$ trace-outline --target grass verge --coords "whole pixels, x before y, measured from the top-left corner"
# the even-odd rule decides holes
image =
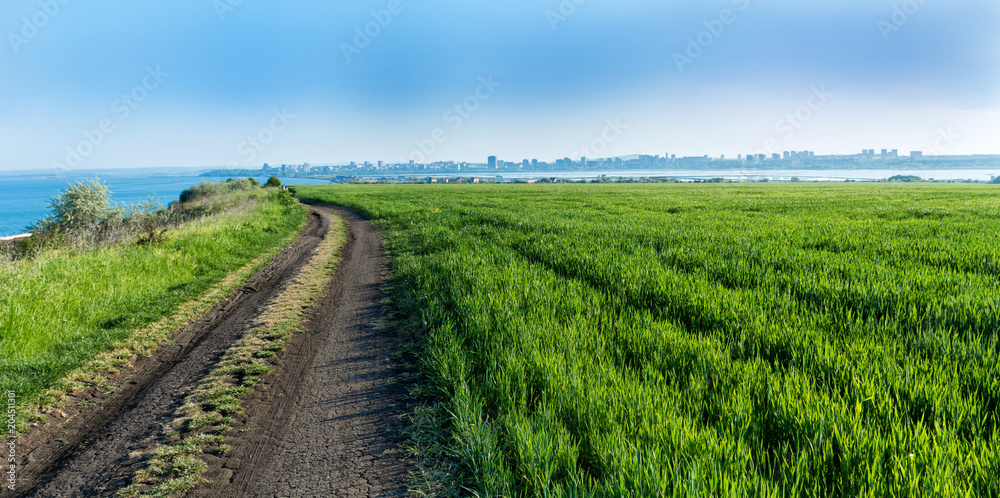
[[[113,376],[150,351],[188,323],[221,302],[290,242],[307,220],[305,210],[282,191],[259,191],[234,194],[200,201],[212,214],[167,232],[161,244],[141,245],[131,242],[84,252],[61,250],[45,252],[35,259],[0,265],[0,388],[18,394],[18,430],[43,421],[65,403],[68,394],[96,387],[106,392],[114,391]]]
[[[136,474],[131,485],[119,492],[119,496],[172,496],[184,493],[205,480],[202,476],[205,466],[199,455],[213,447],[220,453],[229,448],[223,442],[233,414],[243,410],[242,397],[251,392],[262,376],[273,370],[267,360],[284,349],[286,343],[293,333],[301,331],[307,311],[315,304],[336,267],[338,252],[344,241],[344,223],[335,221],[329,234],[314,251],[307,264],[266,309],[259,319],[257,327],[249,331],[227,351],[223,358],[190,395],[165,429],[166,441],[148,452],[146,466]]]

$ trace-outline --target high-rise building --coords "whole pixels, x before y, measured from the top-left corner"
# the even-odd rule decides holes
[[[497,157],[495,156],[489,156],[488,160],[488,164],[489,168],[494,169],[498,168],[497,167]]]
[[[920,159],[924,156],[922,151],[911,151],[910,156],[911,158],[916,159]]]
[[[536,159],[532,159],[531,164],[532,168],[536,168],[537,170],[538,164],[538,160]]]

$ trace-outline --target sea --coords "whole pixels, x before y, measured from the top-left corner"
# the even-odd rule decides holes
[[[51,199],[72,183],[94,179],[96,175],[39,176],[0,176],[0,237],[27,232],[29,226],[45,217],[50,211],[48,203]],[[151,176],[120,174],[98,174],[97,177],[110,188],[112,202],[128,204],[140,203],[151,199],[160,204],[165,205],[178,198],[181,192],[192,185],[207,181],[224,181],[227,177],[218,178],[195,176]],[[294,179],[281,178],[282,182],[288,184],[324,184],[329,182],[320,180]],[[256,178],[262,182],[266,182],[268,176]]]

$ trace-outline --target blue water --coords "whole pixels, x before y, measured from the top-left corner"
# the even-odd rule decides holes
[[[34,177],[0,177],[0,236],[17,234],[25,232],[28,226],[43,218],[49,213],[48,202],[71,183],[92,179],[92,176]],[[205,181],[221,181],[227,179],[189,176],[101,176],[101,181],[110,187],[113,202],[132,204],[145,201],[151,198],[164,205],[176,199],[183,190],[195,184]],[[323,184],[327,181],[282,178],[282,183],[295,184]],[[263,182],[267,177],[257,178]]]

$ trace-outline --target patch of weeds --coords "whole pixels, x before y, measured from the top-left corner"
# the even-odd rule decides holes
[[[196,434],[185,438],[180,444],[157,447],[150,452],[146,467],[137,473],[131,485],[118,493],[119,497],[153,496],[172,496],[188,492],[200,483],[208,481],[200,476],[206,466],[200,455],[205,447],[214,444],[221,444],[223,435]],[[149,489],[144,489],[141,485],[155,481],[156,485]]]
[[[197,415],[190,418],[187,423],[187,431],[193,432],[208,426],[214,425],[219,423],[223,417],[221,414],[215,413],[204,413]]]
[[[243,386],[247,386],[248,387],[253,386],[260,382],[261,378],[257,376],[252,376],[248,377],[245,377],[241,382]]]
[[[242,404],[238,402],[234,403],[230,403],[221,405],[217,408],[218,413],[229,415],[241,412],[243,409]]]
[[[285,345],[284,340],[280,342],[273,342],[262,349],[262,351],[277,352],[285,350]]]

